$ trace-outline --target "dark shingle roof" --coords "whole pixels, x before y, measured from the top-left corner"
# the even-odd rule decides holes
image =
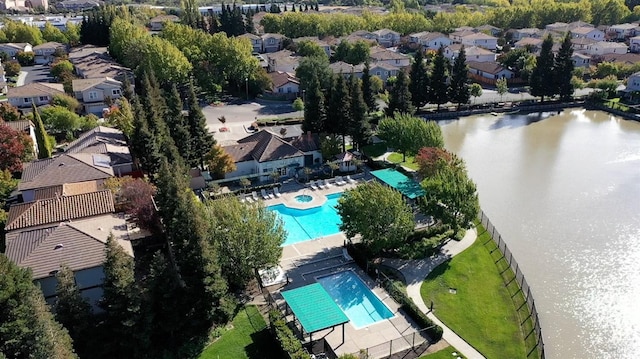
[[[266,162],[281,159],[295,157],[304,155],[303,153],[277,135],[267,130],[262,130],[238,141],[238,144],[228,146],[224,146],[225,151],[231,155],[235,162],[241,162],[252,159],[259,162]]]
[[[96,158],[92,158],[92,156],[103,156],[99,155],[84,154],[72,155],[64,154],[54,158],[35,161],[29,164],[23,171],[21,181],[18,187],[19,190],[25,190],[48,187],[69,183],[89,181],[109,178],[113,176],[113,172],[111,167],[104,167],[89,163],[96,162]]]
[[[9,210],[7,223],[4,229],[8,231],[76,219],[111,213],[115,211],[113,196],[109,190],[69,196],[61,196],[49,199],[39,200],[32,202],[18,204],[11,206]]]

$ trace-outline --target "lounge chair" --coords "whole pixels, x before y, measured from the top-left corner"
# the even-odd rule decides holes
[[[273,190],[275,197],[279,198],[281,197],[281,193],[279,191],[278,187],[275,187]]]
[[[261,192],[262,197],[264,200],[268,200],[269,198],[268,194],[267,194],[265,189],[262,189]]]
[[[340,186],[345,185],[346,183],[343,179],[343,177],[341,176],[337,176],[335,179],[335,183]]]
[[[245,203],[246,199],[244,195],[240,195],[242,196],[239,196],[239,198],[241,202],[241,203]]]
[[[321,189],[325,189],[327,188],[324,182],[324,180],[318,180],[317,182],[317,186]]]
[[[318,186],[316,185],[316,181],[310,181],[309,183],[309,187],[313,190],[318,190]]]
[[[323,182],[326,187],[326,188],[330,188],[334,186],[328,181],[330,180],[323,180]]]
[[[253,191],[251,195],[252,195],[253,200],[258,201],[259,199],[258,195],[257,195],[256,191]]]
[[[354,183],[357,181],[353,179],[352,179],[349,174],[348,176],[347,174],[346,179],[349,183]]]
[[[267,195],[270,199],[274,199],[275,197],[275,196],[271,191],[267,191]]]
[[[244,198],[247,203],[253,203],[254,201],[254,199],[250,196],[252,195],[246,194]]]

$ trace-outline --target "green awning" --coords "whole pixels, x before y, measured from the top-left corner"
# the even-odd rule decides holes
[[[395,169],[387,168],[389,169],[378,170],[369,172],[375,177],[389,186],[397,190],[410,199],[413,199],[426,195],[420,184]]]
[[[323,287],[318,283],[314,283],[306,286],[282,292],[281,293],[288,305],[307,333],[312,333],[346,323],[350,320],[346,315],[338,306]]]

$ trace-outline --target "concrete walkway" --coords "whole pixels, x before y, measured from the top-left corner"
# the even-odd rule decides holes
[[[423,281],[430,272],[442,263],[465,250],[474,243],[477,237],[477,232],[475,227],[467,231],[463,239],[460,241],[449,240],[443,247],[441,253],[432,257],[419,260],[383,259],[382,263],[400,271],[404,277],[407,285],[407,291],[408,295],[415,303],[421,311],[425,312],[432,321],[443,328],[443,339],[445,340],[468,359],[484,359],[484,356],[463,339],[450,329],[443,324],[429,309],[421,297],[420,289]]]
[[[24,85],[26,78],[28,73],[24,71],[21,71],[18,76],[16,80],[16,87],[19,87]]]

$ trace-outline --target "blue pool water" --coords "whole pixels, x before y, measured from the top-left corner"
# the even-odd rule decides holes
[[[283,220],[285,230],[287,231],[287,238],[281,246],[285,246],[314,239],[320,237],[336,234],[340,232],[339,226],[342,221],[335,208],[342,193],[336,194],[327,195],[327,201],[321,206],[303,210],[290,208],[282,204],[267,207],[270,210],[276,212],[279,217]]]
[[[344,271],[338,273],[318,278],[317,280],[328,293],[347,316],[352,324],[357,328],[361,328],[380,321],[393,317],[393,313],[367,286],[353,271]]]

